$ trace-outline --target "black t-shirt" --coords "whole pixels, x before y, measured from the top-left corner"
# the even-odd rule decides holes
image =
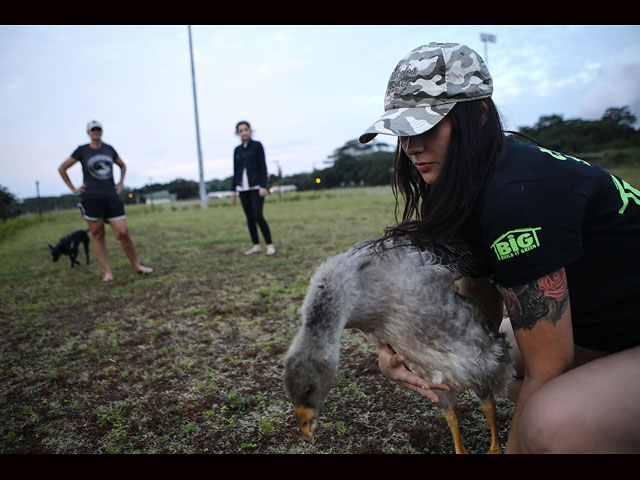
[[[85,191],[81,194],[83,198],[97,197],[108,195],[117,195],[113,176],[113,165],[118,156],[114,148],[107,144],[103,143],[99,149],[92,148],[89,144],[81,145],[70,155],[82,163],[85,187]]]
[[[640,191],[596,165],[591,165],[577,158],[523,143],[508,137],[505,156],[487,184],[464,236],[478,255],[490,265],[496,283],[505,287],[525,285],[565,266],[569,290],[575,343],[584,347],[599,350],[616,351],[640,344]]]

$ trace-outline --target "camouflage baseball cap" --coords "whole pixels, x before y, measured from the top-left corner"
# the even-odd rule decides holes
[[[420,134],[432,128],[450,112],[457,102],[475,100],[491,97],[493,88],[491,76],[481,57],[475,51],[464,45],[453,43],[430,43],[414,49],[398,63],[389,80],[384,103],[385,113],[359,137],[361,143],[368,143],[378,134],[401,136],[411,136]]]

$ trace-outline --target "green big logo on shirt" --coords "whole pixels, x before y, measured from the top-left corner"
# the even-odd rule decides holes
[[[540,243],[536,231],[541,230],[541,226],[536,228],[524,228],[512,230],[498,237],[491,246],[497,257],[500,261],[511,258],[530,251],[540,246]]]

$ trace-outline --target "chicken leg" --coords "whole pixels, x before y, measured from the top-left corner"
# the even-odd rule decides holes
[[[488,454],[502,454],[503,452],[502,448],[499,441],[497,424],[496,419],[496,404],[495,400],[490,400],[482,403],[482,407],[484,414],[488,421],[491,429],[491,444]]]
[[[460,432],[457,409],[454,407],[450,409],[445,411],[445,414],[447,422],[453,437],[456,454],[468,454],[463,444]]]

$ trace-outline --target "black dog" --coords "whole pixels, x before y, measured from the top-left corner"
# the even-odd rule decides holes
[[[89,241],[89,237],[87,233],[90,230],[79,230],[60,239],[59,243],[54,247],[49,244],[51,251],[53,261],[56,263],[61,255],[69,255],[71,262],[71,267],[73,268],[75,264],[81,265],[76,259],[80,243],[83,243],[86,256],[86,264],[89,265],[89,252],[88,247]]]

